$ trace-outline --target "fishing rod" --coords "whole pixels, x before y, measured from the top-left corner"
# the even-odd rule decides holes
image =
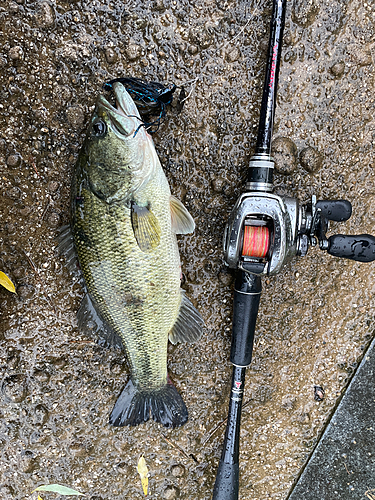
[[[318,200],[314,194],[309,204],[301,205],[297,199],[273,194],[273,180],[274,162],[271,156],[271,146],[286,7],[287,0],[273,0],[270,36],[256,148],[255,153],[250,159],[245,189],[235,204],[225,229],[223,245],[225,262],[232,269],[236,270],[233,305],[233,318],[230,360],[233,365],[232,382],[227,423],[222,454],[220,460],[213,492],[213,500],[237,500],[239,493],[239,442],[242,404],[246,369],[251,363],[255,328],[261,293],[261,277],[277,274],[287,262],[296,256],[305,256],[310,246],[316,246],[333,256],[342,257],[361,262],[375,261],[375,237],[367,234],[354,236],[338,234],[326,237],[330,221],[342,222],[349,219],[352,213],[352,206],[348,200]]]

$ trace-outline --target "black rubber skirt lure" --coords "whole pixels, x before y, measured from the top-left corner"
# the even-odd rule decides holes
[[[172,84],[165,86],[161,83],[152,81],[148,82],[138,78],[128,77],[119,77],[103,84],[103,89],[107,91],[111,91],[114,83],[119,82],[123,85],[134,101],[138,109],[141,116],[144,121],[140,126],[144,126],[149,133],[154,133],[158,130],[166,115],[166,106],[172,102],[174,93],[176,89],[176,85]],[[155,120],[150,119],[157,116]]]

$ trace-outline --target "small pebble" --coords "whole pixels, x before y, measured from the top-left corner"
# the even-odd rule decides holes
[[[319,12],[319,8],[317,0],[308,0],[310,1],[302,0],[294,0],[292,8],[292,20],[297,24],[303,27],[306,27],[312,24],[315,20],[316,16]]]
[[[51,6],[48,2],[44,1],[40,3],[39,3],[35,17],[36,22],[39,28],[47,28],[53,26],[55,21],[55,17],[54,12]]]
[[[114,49],[110,47],[107,47],[105,51],[105,55],[107,62],[111,64],[116,62],[118,57]]]
[[[336,77],[338,78],[342,76],[344,74],[345,68],[345,63],[342,61],[338,61],[340,62],[336,62],[330,69],[331,73]]]
[[[227,183],[226,179],[223,178],[219,176],[214,179],[211,182],[212,187],[215,192],[219,193],[223,192],[223,189],[224,187]]]
[[[163,498],[166,500],[173,500],[178,498],[180,493],[178,488],[174,486],[171,485],[166,488],[163,493]]]
[[[52,193],[57,191],[59,187],[59,183],[56,181],[50,181],[48,184],[48,188],[47,186],[48,191]]]
[[[49,413],[47,409],[44,405],[40,404],[37,404],[34,410],[34,416],[33,421],[34,419],[34,425],[43,425],[47,422],[49,415]]]
[[[9,51],[9,57],[14,61],[18,61],[22,59],[23,59],[23,49],[19,46],[13,46]]]
[[[302,150],[299,157],[302,167],[306,170],[311,173],[317,172],[322,166],[323,162],[323,157],[315,148],[311,147],[307,147]]]
[[[310,414],[307,412],[302,412],[297,418],[297,420],[303,424],[308,424],[310,420]]]
[[[6,227],[8,234],[10,234],[10,235],[15,233],[17,228],[16,229],[16,225],[12,223],[7,223],[5,227]]]
[[[8,353],[7,364],[7,368],[10,370],[16,370],[20,362],[20,351],[13,349],[11,349]]]
[[[237,47],[235,48],[227,54],[227,58],[228,62],[234,62],[238,60],[240,58],[241,54],[240,50]]]
[[[32,211],[31,207],[27,206],[24,207],[19,210],[19,211],[22,217],[25,217],[31,213]]]
[[[19,167],[21,164],[21,156],[16,154],[15,155],[11,155],[7,158],[6,162],[9,167]]]
[[[138,59],[141,55],[141,47],[133,42],[130,42],[126,49],[125,48],[125,53],[129,61],[134,61]]]
[[[192,55],[193,55],[197,54],[198,50],[198,47],[196,45],[192,44],[188,46],[188,52]]]
[[[291,32],[289,31],[287,31],[284,35],[283,39],[283,43],[284,45],[289,46],[293,45],[293,36]]]
[[[283,397],[281,406],[285,409],[289,410],[294,408],[296,400],[296,397],[289,394]]]
[[[176,464],[171,467],[171,472],[173,476],[178,478],[183,477],[185,473],[185,469],[183,465],[180,464]]]
[[[272,143],[272,155],[275,161],[275,165],[276,169],[279,173],[286,174],[290,174],[296,169],[297,165],[297,147],[291,139],[284,137],[277,137]]]
[[[160,12],[165,10],[166,8],[166,6],[163,0],[155,0],[154,5],[154,9]]]
[[[317,401],[323,401],[324,397],[325,397],[325,393],[324,389],[320,386],[314,386],[314,399]]]
[[[66,104],[71,98],[71,90],[66,86],[58,86],[56,90],[56,95],[57,99],[60,104]]]
[[[59,225],[60,223],[60,215],[57,213],[54,212],[49,215],[47,221],[49,226],[50,225],[51,227],[55,227]]]
[[[68,108],[66,112],[67,118],[69,122],[75,129],[79,129],[83,126],[85,119],[84,111],[81,105],[77,105],[69,108]]]
[[[14,375],[8,377],[3,380],[2,388],[2,392],[8,402],[19,403],[25,399],[27,395],[27,389],[25,377],[24,375]]]
[[[371,49],[369,50],[358,51],[355,55],[356,61],[359,66],[368,66],[373,64],[373,59]]]

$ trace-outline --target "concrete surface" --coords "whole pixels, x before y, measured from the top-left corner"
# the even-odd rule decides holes
[[[287,500],[329,500],[333,499],[348,500],[358,500],[375,499],[375,424],[374,420],[375,410],[375,341],[373,341],[341,401],[335,413],[301,475]]]

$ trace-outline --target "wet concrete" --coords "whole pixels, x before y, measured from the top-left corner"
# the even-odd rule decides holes
[[[288,500],[314,500],[319,498],[319,500],[338,499],[342,500],[373,499],[375,495],[375,461],[374,457],[375,443],[374,424],[375,402],[375,388],[373,383],[375,375],[375,342],[373,341],[342,400],[308,463]]]
[[[0,19],[3,44],[0,53],[0,177],[1,181],[0,268],[17,283],[18,297],[0,289],[0,375],[1,379],[0,490],[3,499],[23,499],[40,483],[61,483],[87,493],[91,500],[144,497],[135,465],[143,452],[150,472],[150,498],[210,499],[224,430],[219,424],[226,418],[231,368],[229,362],[232,278],[223,265],[221,242],[224,224],[239,193],[256,139],[271,2],[199,1],[92,1],[4,1],[0,7]],[[169,370],[189,409],[190,419],[185,427],[167,432],[152,421],[133,430],[108,427],[108,415],[129,374],[123,352],[103,349],[77,331],[75,315],[83,293],[55,252],[57,228],[68,221],[70,176],[96,96],[105,80],[126,74],[185,86],[189,96],[180,115],[174,107],[154,140],[174,194],[182,200],[197,222],[196,234],[179,239],[187,293],[201,312],[207,325],[200,344],[169,346]],[[240,497],[244,500],[285,499],[374,333],[374,265],[335,259],[314,248],[305,258],[293,261],[276,277],[264,280],[252,367],[248,369],[241,440]],[[286,138],[294,143],[295,168],[276,175],[276,190],[308,201],[313,193],[319,198],[347,198],[353,203],[353,215],[347,223],[332,225],[332,233],[374,233],[375,207],[373,144],[375,135],[374,108],[374,17],[371,3],[340,1],[307,2],[296,0],[289,2],[274,138]],[[314,400],[314,385],[325,390],[324,400]]]

